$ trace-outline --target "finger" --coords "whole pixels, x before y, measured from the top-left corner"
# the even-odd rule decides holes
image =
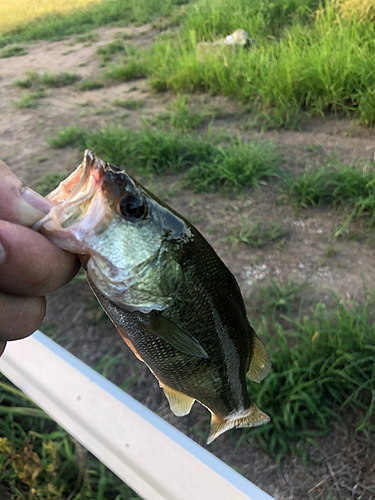
[[[33,297],[46,295],[56,290],[68,282],[77,272],[79,268],[79,261],[76,255],[60,249],[42,235],[28,228],[0,220],[0,244],[4,250],[0,264],[0,290],[5,293],[28,297]]]
[[[38,329],[44,317],[46,309],[45,297],[35,297],[29,298],[17,297],[0,293],[0,342],[11,340],[17,340],[28,336]]]
[[[25,226],[31,226],[45,215],[54,204],[44,198],[28,188],[12,173],[4,163],[0,159],[0,219],[6,220],[12,222]]]

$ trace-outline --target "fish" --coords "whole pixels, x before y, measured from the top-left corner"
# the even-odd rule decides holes
[[[136,357],[145,363],[157,379],[169,403],[171,411],[177,416],[186,416],[196,400],[211,412],[211,426],[207,444],[229,429],[258,426],[269,422],[270,418],[250,399],[245,378],[260,383],[271,369],[270,358],[263,343],[249,323],[240,289],[235,278],[211,246],[193,225],[151,193],[126,172],[102,160],[87,150],[82,162],[72,174],[46,197],[56,205],[33,227],[61,248],[78,254],[84,259],[87,280],[98,301]]]

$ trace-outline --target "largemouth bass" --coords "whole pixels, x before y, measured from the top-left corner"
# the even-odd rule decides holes
[[[82,164],[47,197],[57,204],[35,227],[61,248],[85,256],[88,282],[101,305],[135,355],[146,364],[158,380],[176,416],[188,415],[195,399],[212,412],[209,443],[226,430],[236,427],[250,427],[267,423],[269,419],[248,396],[245,376],[258,383],[268,374],[271,365],[265,347],[248,322],[244,304],[239,287],[234,277],[212,248],[195,227],[149,192],[125,172],[99,159],[91,151],[86,151]]]

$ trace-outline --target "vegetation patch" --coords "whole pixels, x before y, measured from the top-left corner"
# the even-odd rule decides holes
[[[6,484],[13,498],[47,500],[88,500],[94,498],[115,498],[119,500],[140,500],[138,496],[125,484],[89,453],[63,429],[55,423],[26,396],[0,375],[0,383],[2,396],[0,407],[0,484]],[[103,367],[99,367],[99,371],[103,371],[104,363]]]
[[[130,98],[123,100],[116,98],[112,103],[114,106],[123,108],[129,110],[135,110],[139,109],[144,105],[144,101],[142,100],[138,100]]]
[[[286,182],[288,187],[287,196],[290,202],[298,206],[307,207],[311,205],[317,206],[332,205],[343,208],[348,215],[346,226],[353,217],[363,217],[366,222],[373,226],[375,222],[375,189],[374,172],[357,167],[350,167],[340,164],[340,162],[331,160],[317,170],[307,170],[299,179],[291,178],[286,178]]]
[[[42,87],[59,88],[72,85],[80,79],[78,75],[70,73],[64,72],[59,73],[55,74],[46,72],[41,75],[34,71],[26,72],[26,77],[23,79],[15,81],[14,85],[21,88],[30,89],[37,89]]]
[[[97,48],[96,53],[101,56],[103,62],[107,62],[111,60],[114,55],[125,52],[125,46],[122,40],[121,39],[117,39],[107,44]]]
[[[10,45],[0,50],[0,58],[7,58],[17,56],[21,56],[27,54],[27,52],[24,48],[24,47],[20,45],[14,44],[15,45]]]
[[[305,316],[295,320],[283,317],[290,324],[285,329],[275,318],[270,325],[264,317],[263,324],[258,330],[263,338],[269,338],[267,347],[272,361],[272,370],[260,385],[249,382],[249,391],[258,405],[271,416],[270,424],[252,429],[243,429],[242,440],[256,439],[268,454],[280,458],[288,452],[299,453],[307,459],[305,446],[317,437],[330,432],[333,420],[343,422],[344,414],[351,408],[356,416],[355,423],[357,433],[363,432],[368,437],[375,430],[372,418],[375,408],[375,397],[374,332],[375,308],[374,293],[367,293],[364,303],[351,302],[349,306],[344,306],[336,296],[336,310],[328,311],[323,304],[318,304],[310,316]],[[275,335],[270,338],[268,332],[274,328]]]
[[[170,89],[177,92],[206,92],[231,96],[250,104],[256,116],[256,122],[275,127],[297,128],[301,117],[306,114],[320,116],[331,112],[344,115],[357,114],[363,123],[373,125],[375,118],[373,99],[375,84],[373,68],[375,59],[372,43],[375,33],[375,24],[368,19],[360,20],[356,17],[344,16],[337,2],[329,0],[319,9],[316,2],[306,0],[281,2],[235,0],[229,5],[223,0],[200,0],[188,7],[179,35],[172,34],[170,39],[162,39],[156,43],[148,67],[151,82],[156,90]],[[224,45],[202,51],[200,43],[220,39],[234,31],[240,26],[258,41],[248,50],[233,50]]]
[[[228,145],[221,147],[216,144],[214,138],[209,134],[205,141],[201,140],[190,134],[185,134],[181,137],[173,133],[160,130],[148,129],[137,131],[116,127],[111,127],[95,131],[76,127],[68,127],[60,131],[57,136],[49,140],[50,146],[55,147],[75,146],[82,150],[86,148],[91,149],[104,159],[120,167],[134,169],[146,173],[181,172],[186,170],[184,177],[187,185],[198,191],[210,191],[220,188],[239,189],[249,186],[257,185],[260,180],[278,176],[278,166],[281,160],[272,142],[266,141],[243,143],[239,140],[234,140]]]
[[[28,2],[24,0],[17,0],[18,9],[13,3],[0,3],[0,19],[9,19],[5,22],[0,20],[0,47],[10,43],[18,42],[24,40],[58,40],[73,34],[82,34],[105,25],[115,23],[122,26],[132,23],[141,24],[148,22],[157,16],[167,16],[172,14],[178,5],[182,4],[184,0],[156,0],[138,3],[131,0],[105,0],[98,2],[83,0],[76,1],[70,0],[65,2],[46,0],[38,3],[39,10],[34,2]]]
[[[254,220],[252,224],[248,224],[245,220],[241,226],[233,228],[228,238],[233,244],[244,243],[249,246],[258,248],[263,247],[272,242],[277,242],[278,246],[284,243],[285,241],[286,232],[280,223],[272,222],[266,222],[261,218],[259,217]]]
[[[103,87],[104,83],[100,80],[92,79],[85,79],[80,81],[74,86],[80,91],[86,91],[95,90]]]

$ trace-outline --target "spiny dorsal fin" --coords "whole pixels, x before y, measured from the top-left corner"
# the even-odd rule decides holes
[[[227,419],[223,419],[213,414],[211,420],[211,427],[209,436],[207,442],[208,445],[221,434],[230,429],[234,428],[253,427],[268,423],[271,418],[260,410],[255,403],[251,403],[250,408],[238,415],[232,416]]]
[[[253,332],[252,355],[247,375],[249,379],[258,383],[264,379],[270,371],[271,367],[271,363],[266,349],[263,343],[259,337]]]
[[[183,416],[188,415],[190,411],[192,406],[195,401],[195,399],[188,396],[180,392],[176,391],[172,389],[167,386],[160,383],[160,387],[162,387],[164,393],[168,400],[170,407],[171,411],[177,416]]]

